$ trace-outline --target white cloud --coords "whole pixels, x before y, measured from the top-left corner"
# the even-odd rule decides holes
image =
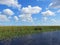
[[[0,4],[7,5],[8,6],[20,8],[21,6],[18,2],[18,0],[0,0]]]
[[[19,16],[22,21],[26,21],[26,17],[23,13],[22,15],[19,15]]]
[[[11,15],[9,16],[14,15],[14,12],[12,10],[8,9],[4,9],[3,12],[5,15]]]
[[[52,0],[52,3],[50,4],[50,8],[60,8],[60,0]]]
[[[34,6],[34,7],[29,6],[27,7],[23,7],[22,9],[22,13],[19,17],[24,21],[28,21],[33,22],[32,14],[35,14],[40,13],[41,9],[42,11],[42,8],[38,6]]]
[[[4,22],[5,21],[9,21],[8,17],[5,15],[0,14],[0,21]]]
[[[22,9],[22,13],[33,14],[39,13],[42,9],[41,7],[37,6],[33,7],[29,6],[27,7],[23,7]]]
[[[50,2],[49,7],[53,5],[53,3],[51,3]]]
[[[49,10],[46,11],[41,13],[43,16],[54,16],[55,14],[55,13]]]
[[[23,20],[21,21],[33,22],[33,20],[31,16],[31,14],[23,14],[18,16]]]
[[[16,16],[14,16],[14,19],[17,21],[20,19]]]

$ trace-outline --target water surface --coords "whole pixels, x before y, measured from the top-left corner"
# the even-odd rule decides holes
[[[56,31],[52,32],[44,32],[36,34],[28,35],[27,35],[23,37],[14,38],[10,40],[0,41],[0,45],[60,45],[60,31]]]

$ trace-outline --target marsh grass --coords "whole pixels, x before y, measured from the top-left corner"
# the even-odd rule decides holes
[[[46,32],[51,31],[55,31],[60,30],[60,26],[0,26],[0,39],[7,39],[8,38],[9,39],[15,37],[25,36],[26,35],[36,33]],[[40,31],[38,28],[42,28],[41,29]],[[36,30],[34,29],[36,28],[38,29]]]

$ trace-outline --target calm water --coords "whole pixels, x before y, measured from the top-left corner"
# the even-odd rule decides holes
[[[16,38],[12,38],[14,39],[4,41],[0,41],[0,45],[60,45],[60,31],[57,31],[53,32],[47,32],[36,34],[31,35],[27,35],[24,37]]]

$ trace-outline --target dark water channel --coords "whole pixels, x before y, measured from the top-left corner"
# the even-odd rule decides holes
[[[0,40],[0,45],[60,45],[60,31],[56,31],[52,32],[46,32],[37,34],[27,35],[23,37],[13,38],[14,39],[4,41]]]

